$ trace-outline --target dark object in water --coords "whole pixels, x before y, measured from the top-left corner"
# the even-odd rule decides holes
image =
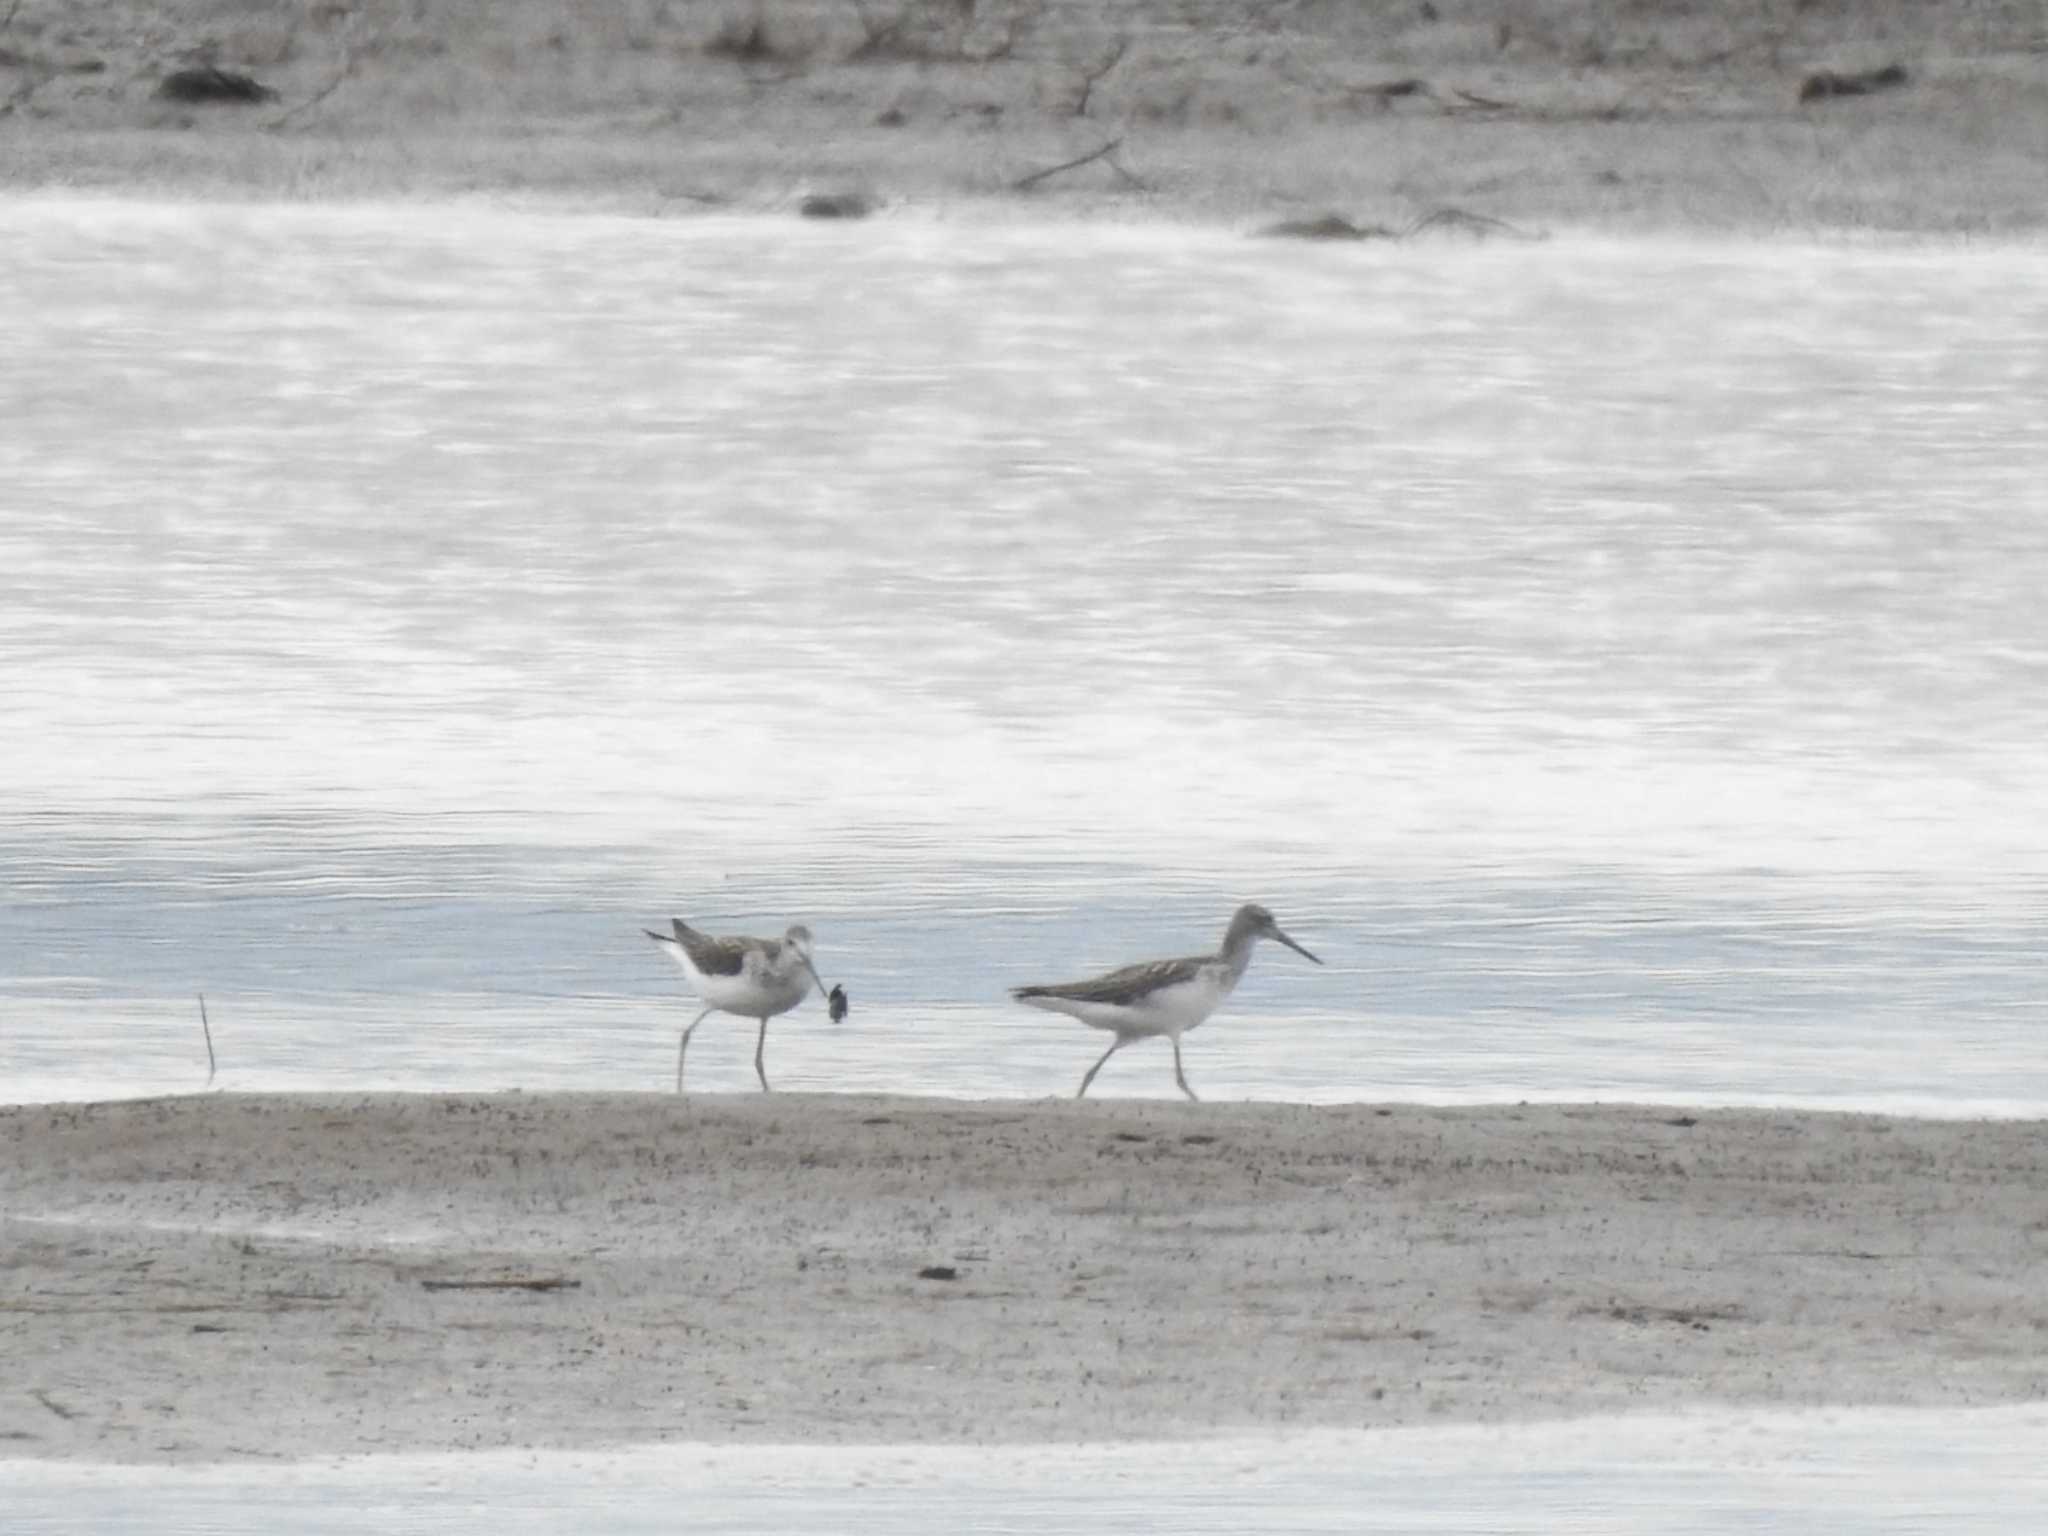
[[[828,996],[828,1012],[830,1020],[835,1024],[843,1021],[849,1011],[850,1003],[842,985],[834,984]]]
[[[800,216],[817,219],[857,219],[867,217],[874,209],[874,201],[864,194],[856,192],[813,193],[805,197],[799,205]]]
[[[1800,102],[1843,96],[1859,96],[1906,85],[1909,80],[1908,70],[1901,64],[1895,62],[1877,69],[1855,73],[1817,72],[1807,77],[1802,84],[1798,98]]]
[[[155,93],[159,98],[190,104],[221,104],[250,105],[273,99],[277,93],[251,77],[209,65],[177,69],[162,79]]]
[[[1352,241],[1379,238],[1394,238],[1395,232],[1380,226],[1359,226],[1334,213],[1327,213],[1314,218],[1286,220],[1267,226],[1259,232],[1265,237],[1325,241]]]
[[[918,1275],[919,1279],[950,1281],[957,1279],[958,1271],[954,1266],[940,1265],[931,1265],[921,1269]]]

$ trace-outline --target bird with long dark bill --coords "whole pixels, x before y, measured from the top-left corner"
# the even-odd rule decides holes
[[[1180,1035],[1199,1026],[1232,993],[1248,967],[1256,944],[1261,938],[1279,942],[1319,965],[1323,962],[1279,928],[1271,912],[1259,904],[1245,904],[1234,915],[1215,954],[1135,963],[1080,982],[1014,987],[1012,997],[1031,1006],[1072,1016],[1093,1027],[1114,1033],[1114,1041],[1083,1077],[1076,1098],[1083,1096],[1109,1057],[1135,1040],[1163,1035],[1172,1043],[1175,1080],[1189,1100],[1197,1099],[1183,1072]]]
[[[676,1092],[683,1092],[685,1054],[694,1030],[712,1013],[721,1011],[760,1020],[754,1064],[763,1091],[771,1091],[764,1067],[765,1038],[769,1019],[792,1010],[808,996],[814,982],[821,994],[827,991],[814,966],[812,934],[802,924],[790,927],[781,939],[711,936],[676,918],[672,920],[673,936],[643,929],[683,971],[705,1008],[682,1032],[678,1051]],[[829,1017],[836,1023],[845,1017],[848,1006],[843,988],[834,985],[827,995]]]

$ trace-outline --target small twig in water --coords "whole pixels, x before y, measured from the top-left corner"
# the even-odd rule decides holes
[[[202,1021],[202,1027],[208,1056],[209,1066],[207,1081],[208,1085],[212,1084],[216,1076],[217,1064],[204,997],[201,993],[198,998]]]
[[[50,1412],[61,1419],[71,1421],[78,1417],[77,1412],[54,1399],[46,1389],[38,1388],[32,1390],[30,1395]]]

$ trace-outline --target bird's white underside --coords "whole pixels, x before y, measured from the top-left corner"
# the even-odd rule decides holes
[[[1160,988],[1132,1003],[1115,1004],[1049,996],[1036,996],[1020,999],[1030,1006],[1071,1016],[1088,1025],[1130,1039],[1162,1035],[1176,1036],[1199,1026],[1231,992],[1222,966],[1206,970],[1191,980]]]
[[[740,973],[729,975],[707,975],[695,966],[681,945],[663,938],[660,948],[678,965],[705,1006],[751,1018],[772,1017],[794,1009],[811,991],[810,971],[800,965],[791,973],[779,975],[766,965],[764,955],[756,950],[745,955]]]

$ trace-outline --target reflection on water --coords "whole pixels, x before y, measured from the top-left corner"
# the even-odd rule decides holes
[[[1210,944],[1237,900],[1263,898],[1331,967],[1263,955],[1228,1013],[1190,1042],[1189,1074],[1219,1097],[1653,1096],[2048,1110],[2037,1025],[2048,996],[2048,527],[2038,423],[2048,417],[2048,259],[2031,249],[1608,246],[1306,250],[1177,230],[560,218],[475,209],[276,209],[36,200],[0,228],[0,714],[0,1094],[162,1090],[199,1060],[192,993],[209,992],[234,1086],[658,1086],[682,1007],[638,926],[672,911],[741,930],[808,920],[856,1012],[842,1032],[800,1012],[770,1034],[778,1082],[989,1094],[1067,1092],[1097,1043],[1076,1025],[1008,1011],[1003,986]],[[1100,1092],[1169,1091],[1166,1067],[1135,1050],[1104,1071]],[[705,1029],[705,1087],[745,1085],[745,1050]]]
[[[2034,1529],[2048,1512],[2047,1409],[2029,1408],[1965,1412],[1713,1413],[1674,1419],[1604,1419],[1555,1424],[1250,1437],[1165,1445],[1005,1447],[663,1447],[609,1454],[525,1453],[179,1469],[0,1463],[0,1481],[16,1536],[75,1531],[189,1533],[360,1531],[427,1533],[560,1531],[566,1524],[604,1536],[687,1529],[730,1536],[793,1531],[926,1532],[1440,1532],[1462,1536],[1520,1530],[1672,1536],[1743,1531],[1767,1536],[2010,1533]]]

